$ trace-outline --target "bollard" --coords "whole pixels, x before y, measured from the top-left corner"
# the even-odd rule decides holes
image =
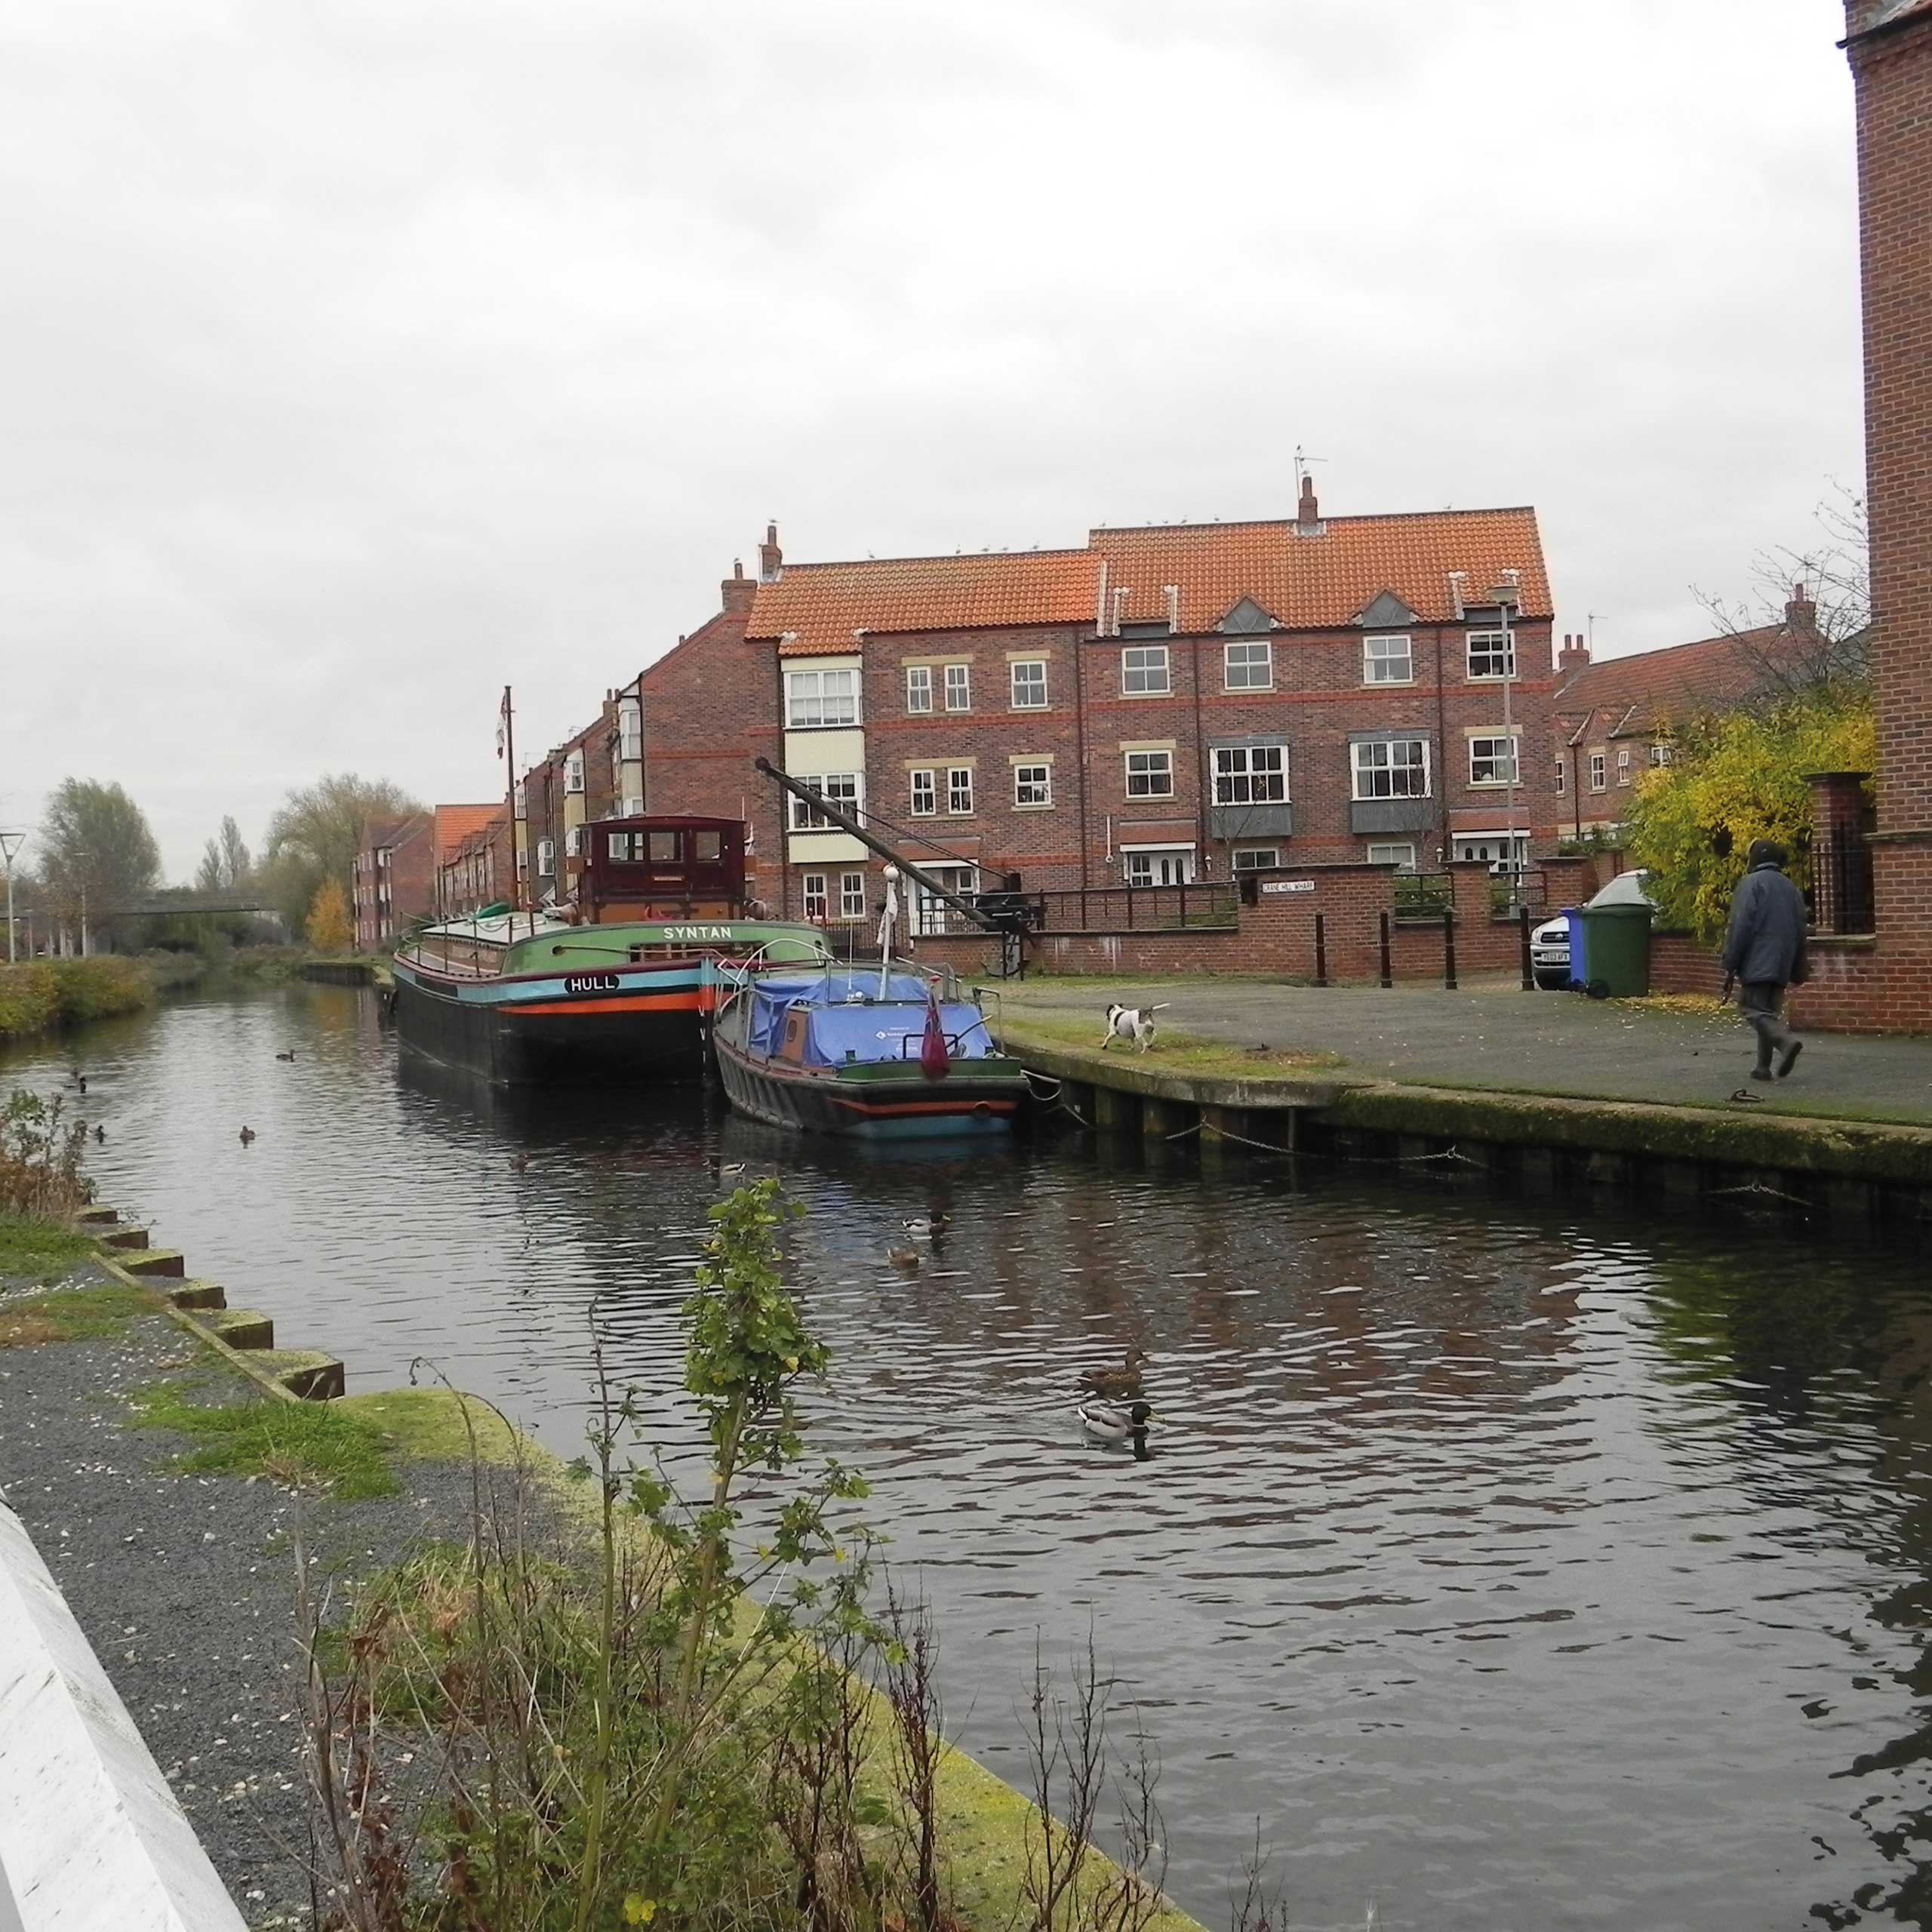
[[[1530,909],[1525,903],[1518,906],[1518,913],[1521,989],[1527,992],[1535,991],[1535,986],[1531,949],[1531,928]]]
[[[1380,984],[1384,989],[1393,986],[1391,957],[1389,913],[1385,909],[1380,915]]]
[[[1315,986],[1324,986],[1328,983],[1326,964],[1324,915],[1317,912],[1314,921],[1315,957]]]
[[[1445,908],[1444,915],[1444,989],[1451,991],[1457,989],[1457,983],[1454,937],[1454,912],[1453,908]]]

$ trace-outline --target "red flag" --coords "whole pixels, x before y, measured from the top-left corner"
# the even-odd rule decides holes
[[[949,1054],[937,1001],[930,995],[919,1061],[923,1075],[931,1081],[946,1078],[949,1069]]]

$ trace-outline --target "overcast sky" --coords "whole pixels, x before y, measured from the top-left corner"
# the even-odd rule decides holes
[[[505,681],[518,689],[519,750],[537,753],[586,719],[600,696],[715,610],[717,581],[776,516],[794,558],[1079,543],[1090,523],[1287,515],[1300,443],[1333,514],[1530,502],[1540,512],[1559,621],[1620,652],[1708,632],[1690,587],[1746,593],[1755,551],[1817,541],[1814,505],[1861,467],[1851,97],[1832,0],[0,0],[0,824],[37,822],[45,791],[68,773],[121,780],[152,817],[171,876],[185,876],[225,811],[254,843],[282,791],[328,768],[390,776],[431,801],[500,794],[493,712]]]

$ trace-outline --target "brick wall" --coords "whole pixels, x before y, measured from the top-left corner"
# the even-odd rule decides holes
[[[1932,1028],[1932,383],[1925,380],[1932,353],[1932,300],[1928,300],[1928,239],[1932,239],[1932,16],[1918,14],[1884,26],[1878,0],[1848,0],[1846,26],[1855,88],[1863,294],[1868,503],[1875,624],[1870,651],[1878,724],[1877,829],[1872,843],[1876,936],[1869,945],[1820,946],[1816,983],[1803,995],[1802,1010],[1855,1030]]]

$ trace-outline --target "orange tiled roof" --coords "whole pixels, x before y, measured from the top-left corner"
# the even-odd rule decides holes
[[[436,849],[439,859],[448,859],[466,837],[485,827],[505,809],[500,801],[481,804],[439,804],[434,808]]]
[[[1520,571],[1522,614],[1536,619],[1551,614],[1550,595],[1534,512],[1526,508],[1329,518],[1315,535],[1300,535],[1292,521],[1094,529],[1084,549],[787,565],[777,583],[758,586],[747,635],[779,640],[782,655],[853,650],[857,632],[895,633],[1095,621],[1106,567],[1109,613],[1115,587],[1130,590],[1118,612],[1127,623],[1164,618],[1164,586],[1178,586],[1182,632],[1208,632],[1245,596],[1290,629],[1347,626],[1383,591],[1392,592],[1426,621],[1455,620],[1451,570],[1464,571],[1464,600],[1478,604],[1506,567]]]
[[[1574,724],[1592,712],[1610,713],[1607,725],[1613,735],[1651,734],[1669,720],[1743,703],[1766,688],[1767,667],[1788,651],[1795,654],[1805,645],[1795,642],[1789,625],[1778,623],[1592,663],[1577,671],[1560,687],[1554,702],[1556,715]]]

